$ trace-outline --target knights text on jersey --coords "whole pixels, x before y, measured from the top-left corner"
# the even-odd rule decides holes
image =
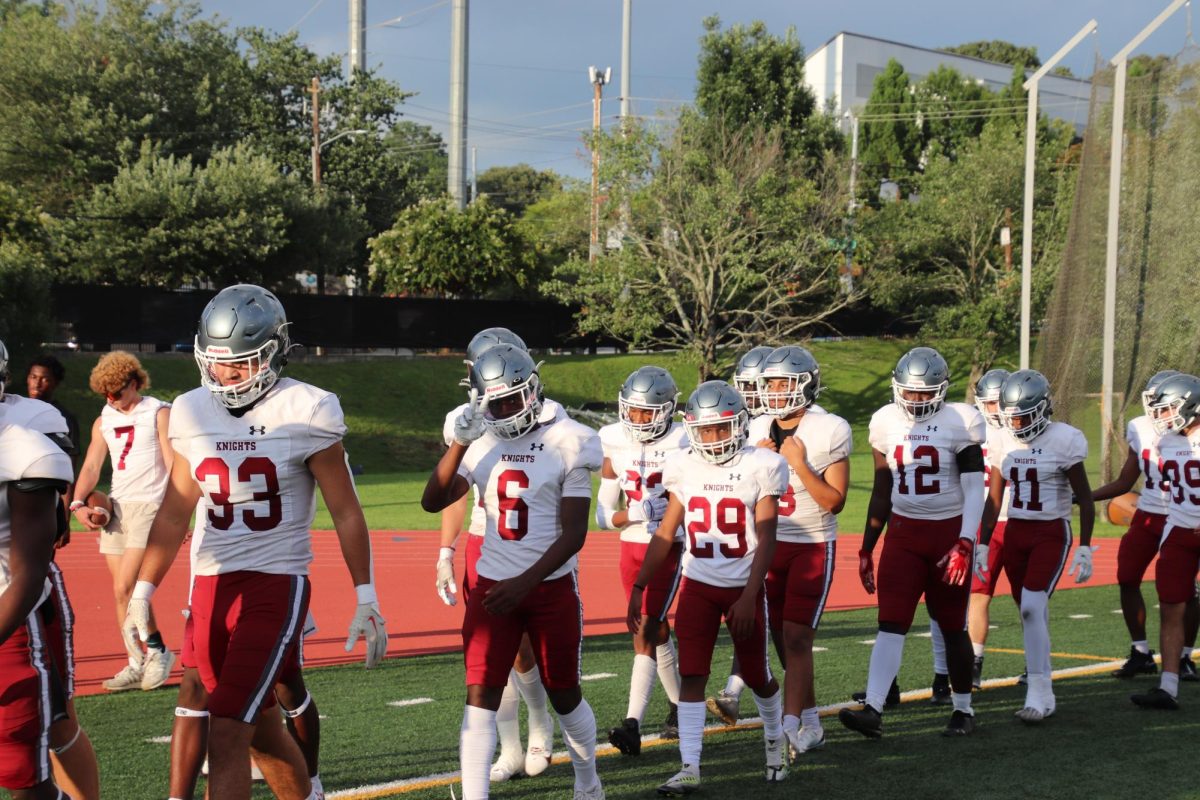
[[[985,475],[985,500],[990,490],[990,482],[993,468],[989,455],[992,451],[1001,452],[1005,449],[1005,441],[1012,440],[1006,429],[997,427],[987,426],[986,443],[983,448]],[[1006,487],[1002,497],[1002,502],[997,521],[1007,521],[1009,514],[1011,487]]]
[[[125,414],[107,403],[103,408],[100,417],[101,434],[109,451],[112,473],[110,495],[114,500],[122,502],[161,503],[169,475],[165,465],[159,441],[157,415],[160,409],[171,404],[145,395],[131,411]]]
[[[837,532],[837,517],[817,504],[789,465],[789,489],[780,499],[777,535],[779,541],[798,543],[821,543],[835,540]],[[852,445],[852,434],[849,424],[842,418],[826,411],[818,405],[812,405],[806,410],[793,434],[805,444],[807,465],[819,476],[834,463],[850,456]],[[751,422],[749,439],[751,443],[769,438],[774,419],[762,415]]]
[[[1087,441],[1081,431],[1065,423],[1052,421],[1042,433],[1033,440],[1022,442],[1009,435],[1001,446],[989,452],[988,457],[994,470],[999,470],[999,476],[1008,481],[1007,490],[1010,496],[1009,518],[1013,519],[1040,520],[1069,519],[1072,512],[1072,490],[1065,470],[1085,460],[1088,450]]]
[[[755,518],[756,504],[765,496],[782,496],[788,489],[788,467],[783,457],[767,449],[748,446],[724,465],[711,464],[688,450],[669,456],[663,472],[663,485],[685,508],[684,526],[687,536],[683,557],[683,574],[690,579],[719,587],[744,587],[748,580],[758,540]]]
[[[869,423],[869,440],[872,447],[886,456],[893,477],[892,510],[906,517],[931,520],[946,519],[962,514],[963,498],[956,455],[971,445],[983,445],[986,438],[986,423],[977,409],[964,403],[948,402],[931,417],[921,422],[910,421],[893,402],[876,411]]]
[[[41,478],[70,483],[73,479],[72,465],[69,457],[53,442],[40,432],[10,424],[8,413],[0,415],[0,595],[6,590],[10,582],[9,558],[11,543],[11,520],[8,502],[8,483],[22,479]]]
[[[206,506],[203,539],[195,555],[195,575],[214,575],[237,571],[306,575],[311,558],[310,528],[315,511],[315,480],[306,463],[311,456],[339,442],[347,432],[337,395],[285,377],[242,416],[236,417],[205,388],[197,388],[177,398],[170,417],[169,436],[176,451],[187,459]]]
[[[66,420],[60,411],[49,403],[39,400],[6,393],[0,396],[0,406],[4,413],[4,422],[48,435],[69,435],[69,430]],[[79,442],[72,442],[75,447],[79,446]]]
[[[1141,473],[1141,480],[1137,488],[1139,495],[1136,507],[1148,513],[1164,515],[1168,513],[1171,504],[1169,483],[1163,478],[1158,447],[1158,436],[1149,417],[1142,415],[1129,421],[1126,432],[1126,439],[1130,448],[1137,457]]]
[[[690,445],[683,425],[675,423],[662,438],[652,442],[636,442],[629,438],[620,422],[601,427],[599,434],[605,457],[609,459],[626,501],[626,507],[652,497],[661,497],[665,491],[662,485],[662,472],[667,459],[670,455],[687,449]],[[620,531],[620,540],[642,544],[650,542],[652,537],[644,521],[625,525]],[[682,539],[682,527],[677,533],[677,539]]]
[[[487,433],[468,447],[457,472],[481,492],[486,518],[485,539],[476,570],[481,577],[499,581],[517,576],[532,566],[561,535],[560,503],[564,497],[591,498],[591,473],[601,469],[603,454],[596,431],[570,419],[561,419],[541,426],[516,439],[504,440]],[[545,580],[560,578],[574,570],[576,558],[572,557]]]
[[[1171,505],[1167,513],[1166,530],[1177,527],[1200,529],[1200,430],[1196,430],[1186,437],[1179,433],[1164,434],[1158,441],[1163,476],[1168,483]]]

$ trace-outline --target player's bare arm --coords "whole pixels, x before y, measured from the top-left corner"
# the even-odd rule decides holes
[[[175,451],[169,440],[168,434],[170,406],[162,406],[156,413],[156,422],[157,436],[162,457],[165,469],[169,472],[172,466]]]
[[[1111,482],[1096,489],[1092,494],[1092,501],[1099,502],[1115,498],[1131,491],[1136,482],[1141,475],[1141,467],[1139,458],[1132,448],[1128,448],[1127,457],[1118,476]],[[1076,497],[1082,497],[1076,491]]]
[[[469,495],[465,494],[459,499],[443,509],[441,513],[439,544],[440,548],[454,548],[462,530],[463,524],[466,519],[470,502]]]
[[[1084,499],[1092,495],[1087,474],[1081,461],[1067,468],[1065,472],[1075,497]],[[1080,546],[1090,546],[1095,520],[1095,503],[1084,500],[1079,502],[1080,526]]]
[[[77,520],[89,530],[99,530],[98,526],[94,525],[88,518],[87,498],[95,488],[99,481],[103,464],[108,456],[108,449],[101,431],[101,420],[98,416],[92,426],[91,439],[83,463],[80,468],[72,491],[73,497],[70,505],[75,506],[75,501],[83,504],[75,507],[74,514]]]
[[[891,510],[892,474],[885,455],[877,450],[873,450],[874,468],[874,480],[859,558],[859,575],[865,590],[870,594],[874,594],[875,590],[873,551],[890,516]]]
[[[469,486],[465,478],[458,474],[457,470],[468,447],[453,441],[435,467],[427,483],[422,496],[421,503],[423,510],[430,513],[440,512],[460,499],[468,492]]]
[[[670,496],[666,511],[646,550],[642,565],[631,590],[627,614],[627,624],[631,633],[637,634],[641,628],[642,616],[642,600],[644,588],[663,563],[675,540],[675,533],[683,521],[685,512],[681,502],[675,496]]]
[[[367,524],[347,466],[345,452],[341,442],[337,442],[313,455],[306,462],[320,489],[334,524],[344,559],[355,586],[372,583],[371,568],[371,550]]]
[[[163,498],[149,532],[146,549],[138,575],[138,583],[146,582],[156,587],[166,575],[188,533],[192,514],[200,497],[200,488],[193,478],[190,464],[185,456],[177,452],[174,456],[170,475]]]
[[[1003,502],[1003,496],[1007,482],[1001,475],[999,469],[992,469],[990,474],[988,495],[984,506],[979,539],[979,543],[983,545],[989,544],[994,531]]]
[[[0,596],[0,645],[4,642],[23,624],[41,597],[52,553],[57,525],[58,493],[63,486],[60,482],[39,480],[35,482],[10,481],[6,488],[11,520],[11,534],[9,558],[9,585]],[[28,490],[22,490],[22,483],[28,483]]]
[[[752,633],[760,594],[763,588],[767,572],[773,559],[776,546],[776,531],[778,519],[778,496],[768,495],[759,499],[755,506],[755,526],[758,539],[747,584],[738,600],[730,608],[726,620],[732,636],[739,639],[745,638]]]
[[[790,436],[785,439],[780,451],[809,494],[820,507],[833,514],[839,514],[844,507],[849,483],[849,459],[844,458],[829,465],[823,473],[817,474],[807,462],[807,448],[798,436]]]

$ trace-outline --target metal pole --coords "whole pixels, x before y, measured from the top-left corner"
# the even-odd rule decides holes
[[[471,190],[470,197],[472,203],[478,198],[477,177],[477,146],[471,146]]]
[[[313,76],[309,90],[312,96],[312,149],[311,153],[312,169],[312,183],[315,189],[321,185],[320,140],[319,105],[319,96],[320,90],[319,77]]]
[[[1125,111],[1125,91],[1127,60],[1117,63],[1114,88],[1110,162],[1109,195],[1106,244],[1102,362],[1101,413],[1101,458],[1102,476],[1107,482],[1111,475],[1110,459],[1112,424],[1112,390],[1114,374],[1115,321],[1121,175],[1123,152],[1123,131]]]
[[[631,32],[632,0],[623,0],[622,47],[620,113],[623,127],[627,124],[630,113],[631,75]]]
[[[849,193],[850,197],[848,210],[852,215],[856,206],[856,182],[857,164],[859,144],[859,118],[850,112],[846,112],[850,115],[852,122],[852,136],[851,167],[849,181]]]
[[[450,123],[448,157],[448,193],[457,208],[462,209],[465,205],[466,180],[465,182],[467,106],[468,0],[452,0],[452,15],[450,95],[449,119]]]
[[[349,53],[347,75],[347,79],[352,80],[356,71],[365,71],[366,20],[366,0],[349,0]]]
[[[592,150],[591,207],[589,260],[594,262],[599,254],[599,170],[600,160],[598,142],[594,142]],[[601,110],[603,79],[602,75],[597,72],[593,82],[593,128],[594,134],[599,134],[601,123]]]

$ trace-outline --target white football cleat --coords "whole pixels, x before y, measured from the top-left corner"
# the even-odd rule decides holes
[[[535,777],[546,771],[551,764],[552,756],[552,749],[549,743],[538,744],[531,742],[526,752],[524,760],[524,773],[530,777]]]
[[[176,658],[171,650],[159,651],[152,648],[147,651],[143,665],[140,687],[143,691],[149,691],[161,687],[167,680]]]
[[[501,783],[523,774],[523,766],[520,754],[502,753],[492,766],[490,772],[490,783]]]
[[[680,771],[665,782],[657,787],[658,794],[668,796],[680,796],[693,793],[699,789],[700,785],[699,768],[684,764]]]
[[[110,692],[118,692],[141,688],[143,677],[141,668],[128,664],[112,678],[105,680],[103,683],[104,688]]]
[[[789,755],[793,761],[801,754],[822,748],[825,744],[825,736],[823,728],[817,727],[803,727],[795,732],[785,732],[789,745]]]
[[[737,725],[740,714],[740,696],[728,694],[722,690],[717,696],[708,698],[706,704],[708,711],[720,719],[727,725]]]
[[[601,783],[597,782],[595,786],[590,789],[581,789],[575,788],[573,796],[573,800],[606,800],[605,792]]]
[[[767,782],[781,782],[786,778],[788,771],[787,765],[784,755],[784,748],[787,741],[786,737],[781,736],[777,739],[765,739],[766,764],[765,777]]]
[[[1015,716],[1021,721],[1027,724],[1037,724],[1043,721],[1045,716],[1042,709],[1029,706],[1028,705],[1015,713]]]

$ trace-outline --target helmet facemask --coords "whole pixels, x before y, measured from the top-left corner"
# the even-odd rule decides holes
[[[228,348],[212,345],[202,349],[197,335],[194,345],[194,356],[199,369],[202,384],[224,405],[230,409],[244,408],[254,403],[276,384],[280,376],[276,364],[281,355],[282,342],[278,335],[251,351],[240,353],[231,353]],[[225,385],[219,379],[217,369],[219,365],[244,365],[244,371],[249,376],[236,383]]]
[[[758,382],[756,378],[748,379],[735,377],[734,382],[735,387],[744,400],[748,413],[752,416],[758,416],[764,413],[765,409],[763,405],[759,392]]]
[[[985,395],[976,395],[974,403],[976,407],[990,427],[998,429],[1004,427],[999,404],[999,398],[1000,392],[998,387],[995,392],[989,392]],[[987,409],[989,404],[994,404],[994,410]]]
[[[745,444],[748,431],[748,414],[744,410],[735,414],[725,412],[728,416],[709,416],[699,419],[690,419],[685,417],[684,423],[689,437],[691,448],[709,463],[720,465],[729,461],[741,451]],[[712,442],[705,442],[702,437],[702,429],[724,425],[728,429],[729,435]]]
[[[641,443],[654,441],[662,437],[669,429],[676,404],[673,400],[660,404],[647,404],[619,396],[618,401],[620,421],[626,434],[630,440]],[[630,412],[635,409],[651,412],[651,418],[648,422],[638,423],[631,420]]]
[[[489,387],[485,395],[486,404],[483,419],[486,428],[498,438],[505,440],[517,439],[529,432],[537,425],[543,406],[540,382],[537,373],[532,373],[526,380],[512,386],[497,385]],[[514,396],[520,397],[521,405],[512,413],[502,417],[496,417],[493,412],[493,407]]]
[[[810,406],[815,398],[815,392],[810,395],[808,388],[816,377],[810,372],[796,374],[773,374],[760,376],[757,381],[757,392],[762,404],[764,414],[777,418],[786,418],[797,412]],[[774,380],[788,380],[786,389],[773,391],[769,389],[769,383]]]
[[[1171,432],[1183,432],[1195,419],[1195,415],[1190,419],[1183,416],[1180,412],[1188,397],[1181,395],[1175,395],[1174,397],[1157,403],[1149,402],[1146,407],[1147,415],[1150,419],[1154,429],[1160,436]]]
[[[911,422],[922,422],[936,414],[944,404],[949,385],[949,381],[944,381],[940,384],[932,387],[922,384],[903,384],[893,378],[892,382],[894,403]],[[925,399],[917,400],[905,399],[903,395],[904,391],[917,392],[930,396]]]
[[[1026,442],[1036,439],[1048,426],[1050,422],[1049,413],[1049,401],[1041,400],[1031,409],[1025,409],[1015,406],[1009,406],[1000,410],[1004,426],[1017,441]]]

